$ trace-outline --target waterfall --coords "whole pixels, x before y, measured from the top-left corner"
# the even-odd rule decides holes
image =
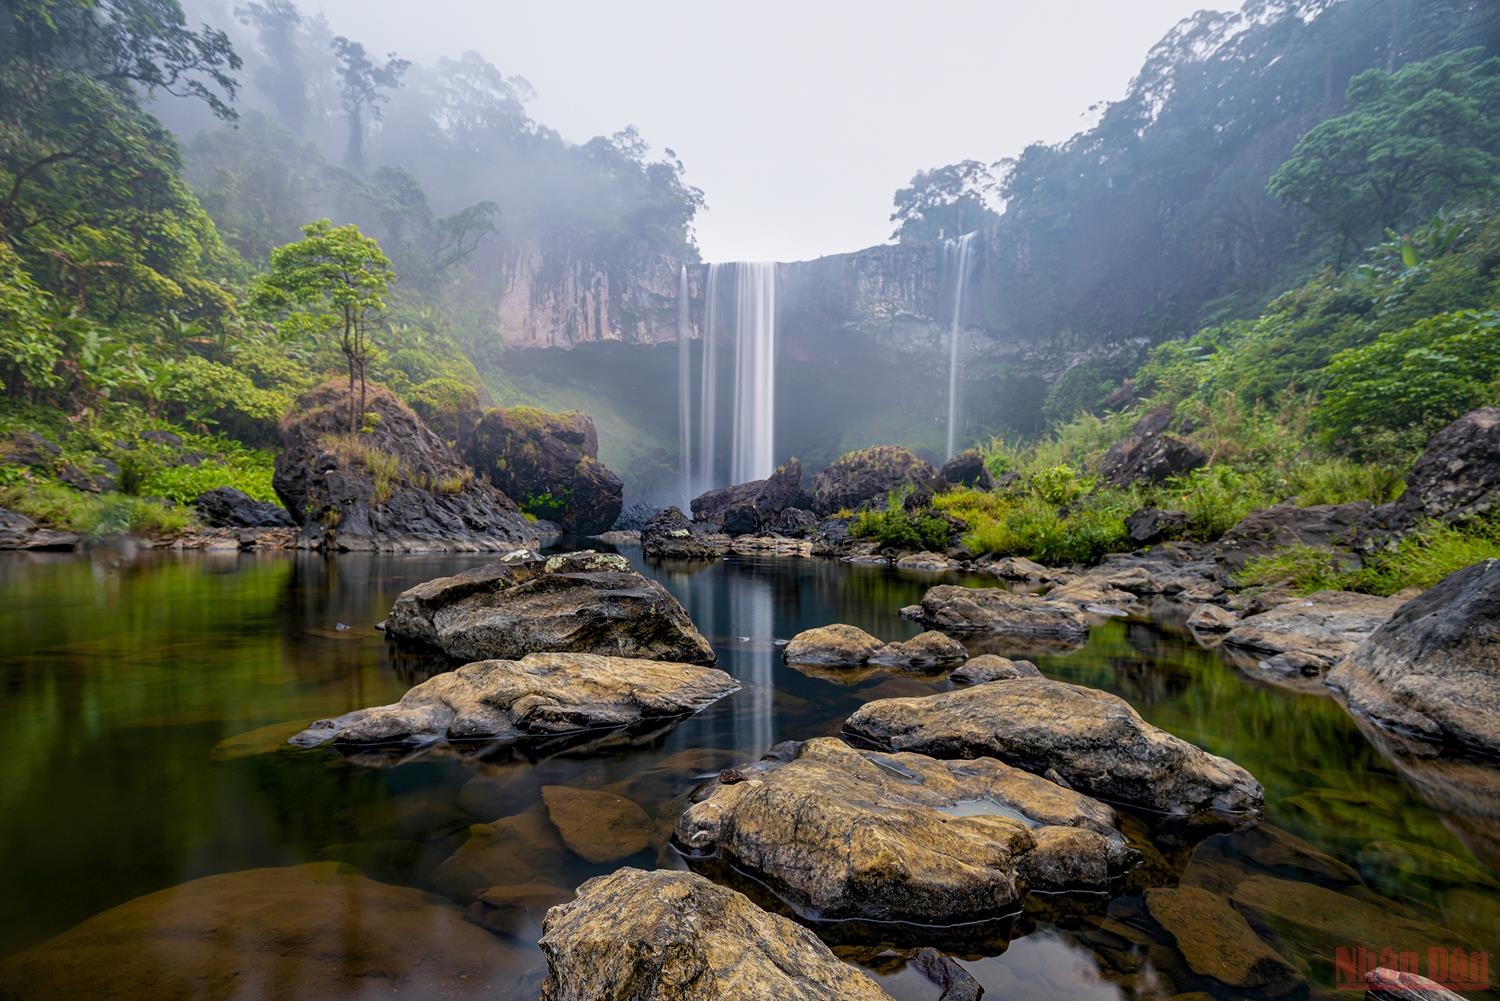
[[[718,301],[721,272],[726,265],[710,264],[707,269],[704,295],[699,416],[699,445],[696,461],[693,465],[695,476],[691,491],[694,496],[716,486],[717,394],[717,353],[720,306]]]
[[[772,263],[741,263],[736,265],[736,343],[731,484],[769,477],[774,470],[775,369],[775,297],[776,265]]]
[[[972,232],[963,235],[956,240],[945,242],[944,257],[951,260],[951,267],[954,277],[953,301],[949,337],[950,361],[949,372],[946,457],[951,459],[956,451],[958,424],[960,414],[959,381],[960,337],[962,329],[964,300],[969,276],[972,244],[976,233]]]
[[[681,509],[686,512],[693,495],[691,453],[692,442],[691,411],[692,376],[690,364],[690,327],[688,268],[684,265],[680,268],[679,285],[678,326],[679,434],[681,481]]]

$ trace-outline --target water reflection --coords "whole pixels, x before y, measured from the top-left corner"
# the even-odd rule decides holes
[[[373,629],[402,588],[485,560],[481,557],[173,556],[149,553],[107,566],[72,557],[0,556],[0,719],[0,937],[0,952],[8,956],[122,904],[206,875],[334,861],[352,864],[368,879],[423,891],[472,885],[488,892],[481,914],[507,982],[484,997],[535,997],[537,903],[624,863],[590,864],[564,846],[539,796],[544,784],[611,792],[637,803],[654,824],[649,848],[628,863],[679,865],[666,843],[683,798],[705,775],[760,755],[776,741],[836,734],[847,715],[867,700],[948,689],[944,675],[893,670],[827,677],[785,667],[776,643],[807,627],[845,621],[888,641],[910,638],[920,630],[897,615],[931,583],[882,569],[807,560],[732,559],[706,565],[650,567],[626,553],[681,599],[744,690],[667,731],[536,754],[513,748],[469,757],[431,755],[391,768],[371,768],[329,750],[285,749],[282,735],[311,720],[390,701],[446,664],[425,652],[398,649]],[[1150,997],[1214,987],[1185,968],[1141,898],[1146,886],[1190,881],[1230,903],[1299,962],[1315,995],[1332,987],[1328,958],[1340,935],[1445,935],[1450,944],[1496,952],[1500,904],[1494,873],[1497,818],[1480,775],[1382,752],[1330,698],[1258,685],[1192,642],[1142,622],[1111,621],[1075,649],[965,639],[973,650],[1034,659],[1048,676],[1117,692],[1152,722],[1248,767],[1267,787],[1267,825],[1193,845],[1158,846],[1113,903],[1052,901],[985,938],[852,945],[849,957],[881,971],[894,996],[932,999],[938,992],[899,957],[918,944],[948,947],[994,998]],[[364,987],[335,975],[349,957],[334,934],[292,974],[247,945],[227,948],[225,958],[256,969],[255,989],[283,974],[307,996],[358,996]],[[272,919],[298,902],[261,879],[267,899],[237,920]],[[163,918],[129,933],[139,941],[182,928]],[[447,922],[458,908],[429,902],[431,921]],[[86,950],[67,963],[88,966]]]

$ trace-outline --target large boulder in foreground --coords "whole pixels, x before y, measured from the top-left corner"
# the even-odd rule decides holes
[[[1090,620],[1078,606],[1069,602],[1049,600],[1032,594],[1018,594],[1003,588],[971,588],[955,585],[938,585],[927,590],[920,602],[921,622],[930,628],[957,633],[986,633],[1064,639],[1078,639],[1088,636]]]
[[[456,660],[513,659],[535,652],[576,652],[711,664],[716,656],[680,605],[661,585],[634,571],[624,557],[587,551],[544,558],[522,550],[500,561],[414,586],[397,597],[385,625],[389,636],[434,645]]]
[[[301,544],[321,549],[377,551],[508,551],[537,537],[507,496],[481,479],[400,400],[380,386],[367,387],[366,418],[360,431],[349,432],[349,388],[341,381],[331,381],[302,395],[280,423],[281,451],[276,460],[273,486],[285,509],[302,524]]]
[[[1405,490],[1399,499],[1378,512],[1381,521],[1389,528],[1403,531],[1428,520],[1457,521],[1484,514],[1500,506],[1500,408],[1489,407],[1473,411],[1436,434],[1430,439],[1424,452],[1407,477]]]
[[[1332,666],[1373,633],[1401,607],[1403,600],[1342,591],[1324,591],[1288,601],[1265,612],[1247,617],[1234,624],[1223,640],[1224,646],[1248,651],[1268,663],[1278,658],[1315,673]]]
[[[823,738],[781,747],[764,761],[736,769],[729,784],[722,778],[678,819],[674,838],[688,853],[720,858],[764,883],[798,912],[810,917],[944,925],[993,919],[1012,913],[1028,891],[1104,890],[1129,860],[1129,851],[1109,807],[1025,771],[988,759],[951,763],[920,755],[856,750],[838,739]]]
[[[625,868],[582,884],[575,900],[548,911],[540,944],[551,970],[541,989],[541,1001],[739,1001],[743,999],[775,999],[779,1001],[890,1001],[889,996],[864,974],[843,963],[809,930],[785,918],[762,911],[744,895],[687,872]]]
[[[800,461],[794,457],[781,465],[768,478],[708,491],[691,501],[690,507],[694,523],[710,531],[722,531],[731,536],[751,534],[774,529],[784,511],[803,508],[809,502],[803,487],[803,471]]]
[[[919,501],[931,495],[938,476],[931,465],[908,450],[896,446],[880,445],[845,454],[812,479],[811,490],[815,514],[826,516],[843,509],[857,510],[863,506],[882,506],[890,492],[908,490],[912,500]]]
[[[878,700],[862,707],[846,721],[845,731],[877,747],[959,759],[991,757],[1034,773],[1055,775],[1075,790],[1100,799],[1165,814],[1191,816],[1205,813],[1246,814],[1260,810],[1264,799],[1260,784],[1245,769],[1149,724],[1124,700],[1106,692],[1042,678],[1018,678],[925,697]]]
[[[395,704],[356,710],[339,717],[315,721],[291,741],[308,747],[331,741],[346,745],[429,744],[443,740],[513,742],[532,737],[548,737],[686,716],[739,689],[738,682],[720,670],[681,663],[579,654],[535,653],[518,660],[483,660],[434,677],[412,688]]]
[[[490,410],[483,415],[470,436],[463,455],[476,472],[518,503],[522,510],[557,524],[565,531],[591,535],[611,530],[623,507],[623,481],[598,461],[598,437],[591,417],[579,412],[547,413],[531,406]]]
[[[523,952],[464,920],[458,908],[437,904],[420,890],[373,881],[338,863],[326,862],[211,875],[131,900],[95,916],[52,939],[0,962],[0,998],[23,998],[178,1001],[232,997],[360,999],[395,996],[413,998],[516,996],[518,971],[528,964]]]
[[[1427,740],[1459,745],[1489,755],[1500,756],[1500,560],[1487,560],[1455,573],[1404,605],[1328,674],[1328,683],[1345,694],[1350,709],[1388,728]]]

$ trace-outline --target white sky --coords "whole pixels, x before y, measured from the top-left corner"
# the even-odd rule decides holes
[[[1234,0],[1063,0],[695,0],[532,0],[528,3],[451,0],[312,0],[327,13],[335,31],[424,62],[474,48],[507,74],[524,75],[539,93],[530,114],[575,142],[634,123],[650,143],[674,148],[687,167],[687,180],[706,191],[709,207],[697,219],[698,240],[708,260],[796,260],[865,247],[888,239],[892,195],[915,171],[967,158],[991,161],[1014,155],[1032,140],[1061,140],[1086,125],[1089,106],[1121,95],[1149,49],[1176,21],[1202,7],[1234,9]]]

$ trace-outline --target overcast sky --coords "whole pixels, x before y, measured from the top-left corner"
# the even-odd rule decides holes
[[[538,93],[531,116],[578,143],[634,123],[655,147],[672,147],[686,164],[688,181],[705,190],[709,204],[695,227],[706,260],[794,260],[851,250],[888,240],[892,193],[918,170],[968,158],[990,161],[1014,155],[1032,140],[1058,141],[1086,126],[1089,106],[1121,95],[1149,49],[1176,21],[1202,7],[1233,9],[1237,3],[1190,0],[922,0],[530,0],[526,3],[465,0],[316,0],[338,32],[424,62],[473,48],[507,73],[527,77]]]

